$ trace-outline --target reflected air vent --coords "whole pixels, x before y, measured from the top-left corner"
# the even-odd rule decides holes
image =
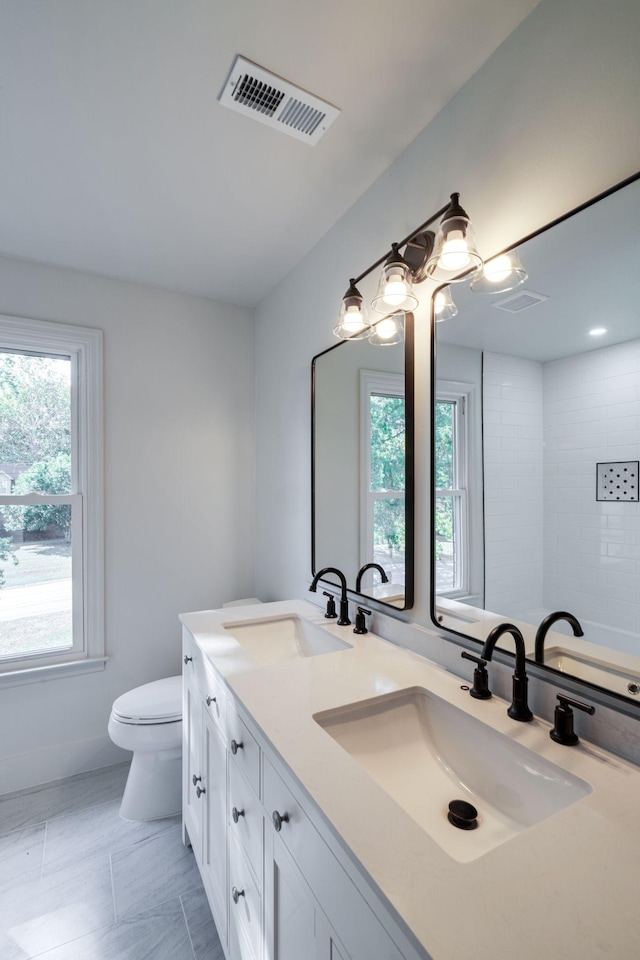
[[[518,313],[536,305],[548,299],[547,296],[524,290],[519,291],[519,292],[492,303],[493,307],[513,313]]]
[[[310,144],[315,145],[339,113],[338,109],[243,58],[237,55],[219,100],[223,105]]]

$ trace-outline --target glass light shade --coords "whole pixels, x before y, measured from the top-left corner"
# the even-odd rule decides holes
[[[384,265],[380,277],[377,293],[372,302],[373,309],[380,313],[387,314],[391,311],[398,310],[413,310],[418,304],[418,300],[412,289],[412,275],[409,267],[397,250],[397,246],[393,243],[391,254]]]
[[[371,332],[371,324],[367,318],[363,298],[355,286],[352,279],[349,288],[343,297],[338,320],[333,330],[334,335],[340,339],[358,340],[367,338]]]
[[[403,311],[399,311],[394,313],[373,322],[371,328],[371,332],[369,336],[369,340],[373,345],[384,346],[390,346],[403,342],[404,338],[405,315]]]
[[[434,297],[433,309],[435,321],[442,322],[455,317],[458,313],[458,309],[453,300],[450,287],[446,287],[437,291]]]
[[[449,283],[470,279],[482,266],[483,262],[477,250],[473,229],[467,213],[460,207],[457,194],[452,194],[450,206],[443,216],[437,232],[433,250],[426,267],[426,275],[438,283]]]
[[[519,258],[517,251],[513,250],[485,262],[482,270],[475,275],[470,285],[473,292],[495,294],[509,291],[521,284],[527,279],[528,275]]]

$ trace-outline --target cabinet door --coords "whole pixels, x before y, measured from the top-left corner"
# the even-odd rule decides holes
[[[227,930],[226,891],[227,887],[226,803],[226,749],[216,722],[205,711],[203,719],[203,764],[205,773],[204,778],[206,786],[206,810],[203,841],[202,878],[209,896],[221,942],[226,944]]]
[[[198,863],[202,862],[203,809],[205,804],[202,790],[204,786],[202,744],[202,704],[200,692],[192,661],[188,661],[185,665],[183,677],[183,822]]]
[[[317,936],[318,921],[315,904],[305,882],[279,836],[269,829],[265,841],[265,960],[329,960],[325,938]]]

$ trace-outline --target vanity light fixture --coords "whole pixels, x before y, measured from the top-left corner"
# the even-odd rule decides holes
[[[332,332],[341,339],[357,340],[367,338],[373,330],[367,318],[363,298],[355,284],[353,277],[350,281],[350,285],[343,298],[337,324]]]
[[[372,302],[372,308],[378,312],[386,314],[393,310],[413,310],[418,304],[418,300],[412,289],[412,279],[411,270],[408,263],[398,251],[398,245],[394,243],[392,247],[392,251],[385,263],[379,280],[378,291]]]
[[[483,262],[477,250],[472,226],[467,213],[459,204],[459,193],[452,193],[450,206],[445,211],[437,232],[433,249],[426,263],[426,275],[439,283],[457,282],[469,279],[482,268]]]
[[[485,262],[482,270],[477,273],[472,280],[470,286],[473,291],[479,293],[495,294],[510,291],[524,282],[529,277],[519,258],[517,250],[512,250],[495,257]]]
[[[434,299],[433,309],[436,323],[442,322],[450,319],[454,317],[458,314],[458,309],[453,300],[450,287],[444,287],[436,292]]]
[[[334,335],[343,340],[368,338],[373,344],[384,345],[400,342],[404,336],[404,315],[419,305],[412,286],[429,278],[445,283],[468,279],[483,266],[477,250],[469,217],[459,204],[459,193],[453,193],[449,202],[401,241],[392,244],[392,248],[358,276],[351,279],[349,287],[343,298],[338,320],[333,329]],[[385,315],[381,321],[371,322],[366,317],[363,298],[356,285],[380,266],[384,266],[372,305],[374,310]],[[449,294],[446,306],[447,311],[439,320],[454,316],[458,311]],[[437,236],[427,228],[440,217],[442,218]]]

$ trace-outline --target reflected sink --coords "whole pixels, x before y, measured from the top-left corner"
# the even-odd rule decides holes
[[[553,646],[544,651],[544,661],[545,665],[578,678],[600,686],[624,696],[636,696],[640,694],[640,675],[631,670],[626,671],[622,668],[603,660],[587,655],[582,655],[574,651],[568,650],[561,646]]]
[[[274,665],[308,657],[321,655],[351,648],[351,645],[343,641],[324,629],[297,615],[285,615],[260,620],[254,619],[240,622],[236,621],[222,624],[223,628],[243,647],[256,662],[262,665]]]
[[[589,794],[592,789],[590,785],[423,688],[413,688],[316,714],[314,720],[451,856],[461,862],[469,862]],[[461,830],[452,825],[447,818],[449,802],[456,799],[470,802],[478,811],[478,826],[472,830]]]

